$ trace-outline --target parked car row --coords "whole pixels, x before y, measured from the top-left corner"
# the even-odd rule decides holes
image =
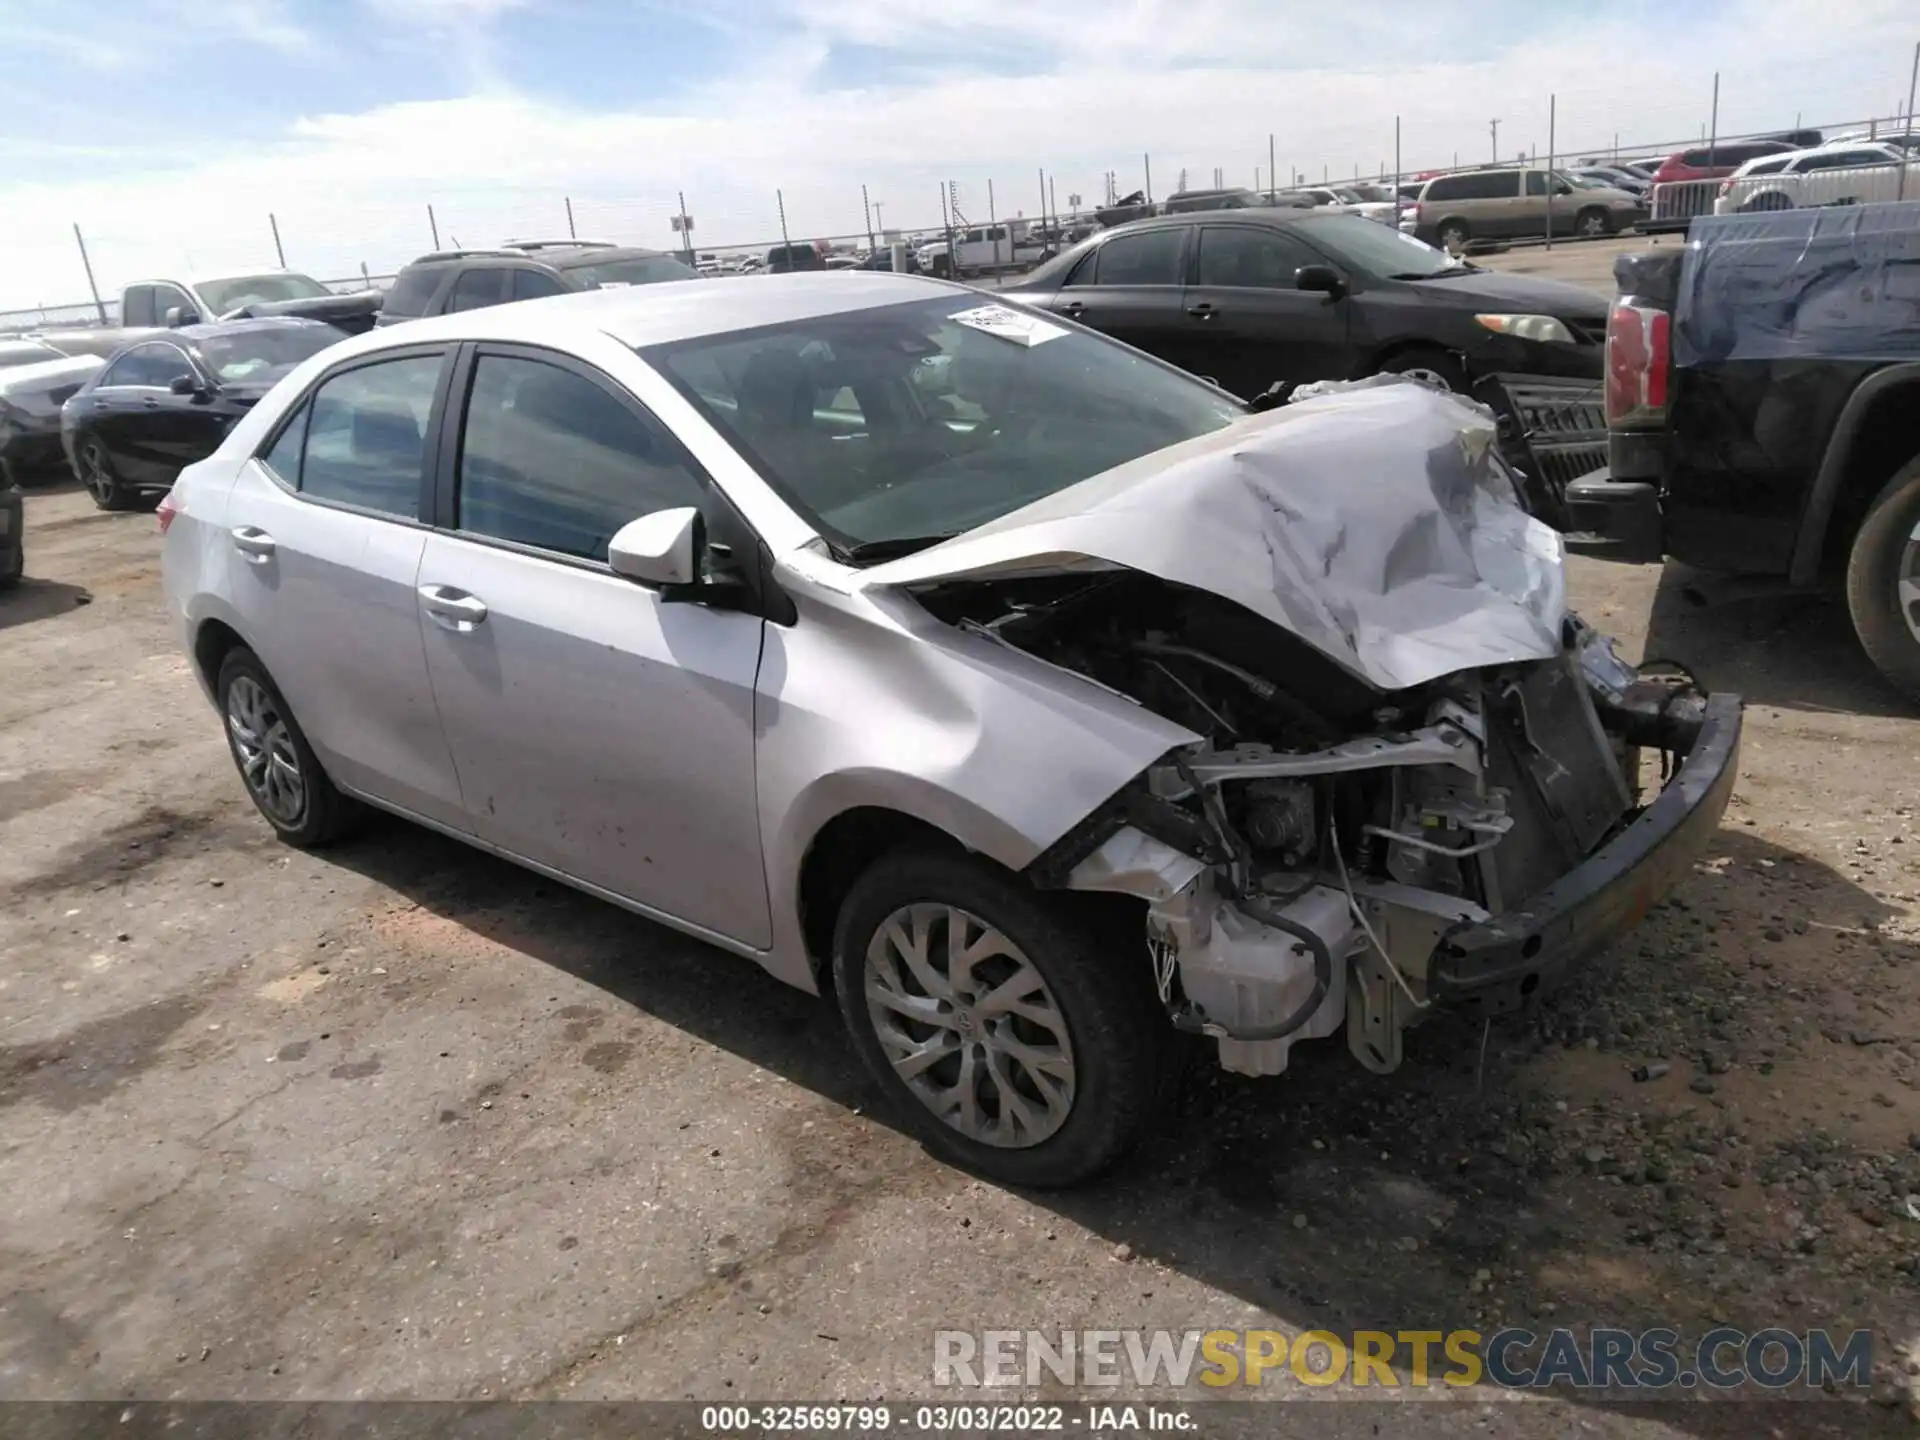
[[[1840,140],[1817,147],[1754,158],[1742,164],[1721,182],[1712,208],[1715,214],[1747,213],[1827,205],[1850,205],[1920,196],[1920,155],[1904,146],[1890,143]]]

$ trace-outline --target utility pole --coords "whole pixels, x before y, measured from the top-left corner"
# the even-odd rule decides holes
[[[1490,129],[1492,154],[1491,158],[1494,163],[1498,164],[1499,156],[1497,137],[1498,126],[1501,120],[1497,117],[1490,119]]]
[[[278,266],[282,269],[286,269],[283,247],[278,229],[276,216],[270,211],[269,216],[270,226],[275,246]]]
[[[88,282],[102,326],[106,326],[108,322],[107,312],[101,300],[88,254],[79,226],[77,222],[72,225]]]

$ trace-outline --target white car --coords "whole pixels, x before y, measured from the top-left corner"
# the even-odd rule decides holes
[[[1334,213],[1349,213],[1387,224],[1395,224],[1399,215],[1399,205],[1391,200],[1367,200],[1356,191],[1343,187],[1304,187],[1280,193],[1279,200],[1303,200],[1316,209],[1326,209]]]
[[[1746,162],[1722,183],[1713,208],[1716,215],[1740,214],[1814,206],[1852,204],[1920,197],[1920,158],[1897,146],[1878,141],[1829,143],[1820,147],[1761,157]]]
[[[1381,1074],[1400,1065],[1403,1034],[1431,1010],[1503,1011],[1591,960],[1685,875],[1714,834],[1735,782],[1741,702],[1639,677],[1567,609],[1559,536],[1522,509],[1484,408],[1401,377],[1374,377],[1259,414],[1201,380],[1096,333],[963,287],[894,274],[790,274],[749,281],[676,281],[455,312],[347,340],[292,372],[179,481],[158,512],[166,602],[253,804],[289,844],[338,838],[363,803],[396,812],[746,956],[791,985],[835,994],[855,1049],[912,1130],[941,1155],[1006,1183],[1071,1184],[1110,1162],[1163,1111],[1188,1036],[1208,1038],[1237,1073],[1279,1075],[1295,1042],[1345,1031],[1355,1062]],[[1636,797],[1639,746],[1661,748],[1668,782],[1644,807]],[[711,1002],[723,1013],[742,977],[715,966]]]

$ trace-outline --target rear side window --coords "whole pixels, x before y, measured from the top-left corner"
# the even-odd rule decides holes
[[[1177,285],[1181,283],[1180,265],[1185,229],[1164,228],[1118,237],[1108,241],[1098,252],[1094,283],[1105,286]]]
[[[1422,200],[1441,201],[1516,197],[1519,193],[1519,171],[1496,171],[1440,177],[1430,183]]]
[[[121,323],[127,327],[154,326],[159,323],[156,307],[154,288],[145,284],[127,288],[124,297]]]
[[[501,302],[505,271],[498,269],[471,269],[462,273],[452,289],[447,307],[449,313],[487,307]]]
[[[407,267],[396,277],[383,302],[383,312],[390,315],[419,316],[424,314],[446,271],[443,267],[427,265]]]
[[[283,427],[277,439],[261,459],[288,486],[298,490],[300,483],[300,465],[311,408],[310,403],[303,402],[290,420]]]
[[[1754,176],[1779,173],[1785,169],[1789,162],[1784,159],[1774,159],[1753,164],[1746,171],[1747,175]]]
[[[306,495],[410,519],[418,518],[424,458],[424,438],[442,362],[440,355],[405,357],[358,367],[325,380],[313,395],[297,472],[299,489]],[[278,443],[268,460],[283,477],[291,457],[276,457]]]
[[[1799,163],[1798,170],[1802,172],[1859,167],[1873,165],[1890,165],[1894,163],[1880,152],[1868,150],[1832,151],[1807,158]]]
[[[656,510],[702,504],[704,488],[665,433],[596,382],[561,366],[512,356],[482,355],[476,363],[463,433],[459,469],[458,525],[463,531],[604,562],[609,540],[626,523]]]

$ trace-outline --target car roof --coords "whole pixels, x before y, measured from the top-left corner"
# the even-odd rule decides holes
[[[495,340],[537,343],[606,335],[633,349],[948,295],[958,302],[987,303],[990,298],[967,287],[904,274],[843,270],[664,281],[610,289],[604,288],[408,321],[404,326],[377,329],[347,341],[337,353],[344,354],[440,340]]]
[[[1754,165],[1763,163],[1772,164],[1782,162],[1790,164],[1805,158],[1840,150],[1872,149],[1887,154],[1891,163],[1894,148],[1881,141],[1862,138],[1854,140],[1839,140],[1829,141],[1817,146],[1752,157],[1739,166],[1733,178],[1737,178]]]

